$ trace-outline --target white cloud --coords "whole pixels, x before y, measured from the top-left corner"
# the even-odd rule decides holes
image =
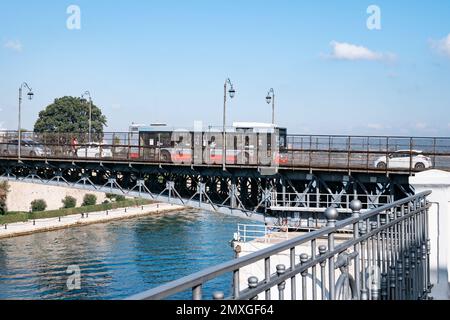
[[[384,129],[386,127],[382,124],[376,123],[370,123],[372,124],[368,124],[367,126],[369,129],[380,130]]]
[[[415,128],[419,130],[423,130],[428,128],[428,125],[427,124],[422,122],[419,122],[415,124]]]
[[[438,40],[430,40],[430,42],[432,49],[433,49],[440,54],[444,55],[450,58],[450,34],[447,35],[447,36],[442,39]]]
[[[18,52],[22,52],[23,48],[23,47],[22,43],[18,40],[9,40],[4,44],[4,48],[10,49],[10,50]]]
[[[359,60],[374,61],[390,61],[394,60],[396,56],[390,53],[385,53],[375,52],[363,46],[361,46],[343,42],[332,41],[330,44],[332,47],[332,53],[328,57],[338,60],[344,60],[355,61]]]

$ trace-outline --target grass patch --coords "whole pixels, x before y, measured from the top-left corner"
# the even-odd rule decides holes
[[[0,225],[9,224],[17,222],[25,222],[29,220],[39,219],[52,218],[84,213],[88,213],[102,211],[111,210],[121,208],[136,206],[140,206],[149,204],[154,203],[154,201],[143,199],[133,199],[131,200],[127,200],[105,204],[101,204],[83,207],[72,208],[55,210],[39,212],[30,213],[22,212],[8,212],[6,215],[0,216]]]

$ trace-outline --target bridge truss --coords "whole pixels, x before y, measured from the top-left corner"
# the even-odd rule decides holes
[[[408,182],[408,175],[394,174],[388,176],[380,173],[356,173],[297,170],[279,168],[277,172],[268,173],[256,168],[229,168],[226,172],[219,166],[182,166],[102,162],[98,161],[46,161],[36,160],[18,161],[0,159],[0,179],[36,183],[106,192],[146,198],[219,212],[240,215],[257,219],[272,217],[281,218],[298,217],[303,214],[318,214],[328,207],[332,206],[343,212],[347,212],[351,201],[357,198],[363,203],[363,209],[369,209],[415,194]]]

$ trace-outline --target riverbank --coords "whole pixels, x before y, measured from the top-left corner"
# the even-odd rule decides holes
[[[155,201],[144,199],[125,199],[127,200],[98,204],[94,205],[62,209],[54,210],[50,210],[39,212],[10,212],[5,215],[0,216],[0,228],[2,225],[20,222],[26,222],[30,220],[44,219],[51,218],[57,218],[65,216],[87,213],[98,212],[129,207],[138,206],[148,205],[156,202]]]
[[[27,235],[35,233],[52,231],[74,227],[120,220],[134,218],[147,215],[165,213],[185,209],[181,206],[162,203],[154,203],[145,205],[122,208],[94,212],[69,215],[42,219],[31,220],[3,225],[0,231],[0,239],[8,238]]]

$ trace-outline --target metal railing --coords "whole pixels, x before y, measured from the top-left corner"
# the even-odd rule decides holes
[[[287,135],[286,144],[275,150],[260,145],[268,142],[264,134],[256,133],[251,146],[237,146],[233,141],[231,132],[227,142],[226,163],[230,166],[267,166],[267,160],[272,159],[272,165],[288,168],[302,168],[350,170],[368,170],[381,172],[398,171],[411,173],[431,168],[450,170],[450,138],[353,136]],[[219,140],[218,145],[207,144],[208,132],[198,133],[197,146],[190,144],[178,144],[172,141],[170,147],[159,142],[152,145],[143,145],[139,134],[130,132],[108,132],[92,135],[92,141],[97,145],[90,144],[87,133],[44,133],[22,132],[22,140],[37,143],[33,146],[22,144],[21,155],[24,159],[66,159],[139,162],[166,164],[191,165],[195,164],[220,166],[222,162],[222,147]],[[18,155],[17,131],[0,131],[0,158],[16,159]],[[72,143],[75,137],[78,144]],[[41,151],[36,145],[42,146]]]
[[[361,214],[361,201],[356,200],[351,203],[353,217],[337,222],[338,212],[333,208],[327,209],[325,213],[328,223],[325,228],[297,237],[207,269],[128,298],[132,300],[147,299],[164,299],[181,292],[191,291],[193,300],[200,300],[204,298],[203,289],[208,282],[227,273],[232,273],[232,291],[226,299],[246,300],[262,298],[269,300],[276,297],[271,293],[276,290],[278,299],[326,300],[347,299],[375,300],[426,299],[431,291],[430,274],[430,247],[428,235],[428,211],[430,204],[426,199],[432,192],[427,191]],[[254,276],[247,277],[246,287],[241,288],[240,273],[244,268],[248,268],[260,262],[264,268],[264,278],[260,279]],[[289,258],[289,265],[279,264],[273,274],[272,259],[286,253]],[[343,239],[337,237],[339,230],[353,228],[353,235]],[[225,297],[224,288],[218,288],[212,298],[221,299]],[[310,251],[299,254],[301,247]],[[288,293],[287,284],[291,287]]]
[[[260,240],[266,243],[271,243],[277,241],[285,240],[289,239],[289,227],[283,227],[264,225],[238,224],[238,230],[235,236],[234,240],[240,242],[247,242],[256,240]]]
[[[277,210],[278,207],[281,211],[299,210],[315,210],[313,211],[323,210],[332,206],[342,212],[351,212],[350,205],[353,200],[357,199],[361,201],[363,210],[372,209],[393,202],[393,197],[390,195],[344,194],[316,193],[306,193],[302,194],[298,193],[285,193],[276,191],[271,193],[270,205],[272,210]]]

